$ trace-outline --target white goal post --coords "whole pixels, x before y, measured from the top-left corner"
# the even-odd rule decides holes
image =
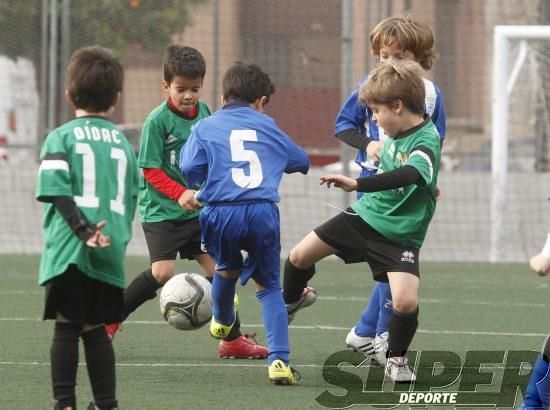
[[[520,70],[527,57],[527,47],[525,40],[550,39],[550,26],[531,25],[494,26],[493,49],[492,116],[492,136],[491,161],[492,183],[491,212],[491,232],[490,261],[495,262],[503,260],[504,252],[505,212],[506,214],[508,183],[508,133],[509,97]],[[513,67],[509,68],[509,52],[511,40],[521,41],[517,57]]]

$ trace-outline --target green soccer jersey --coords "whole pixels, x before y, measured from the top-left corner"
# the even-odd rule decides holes
[[[405,165],[409,165],[417,169],[421,175],[421,179],[419,183],[396,189],[367,193],[360,199],[351,205],[357,214],[378,232],[391,241],[402,246],[408,246],[421,247],[431,220],[435,210],[435,191],[440,162],[441,150],[440,138],[435,125],[427,118],[423,123],[394,138],[388,138],[381,149],[379,173],[392,171]]]
[[[103,117],[95,116],[85,116],[73,120],[52,131],[47,137],[41,149],[36,198],[46,203],[44,218],[44,244],[41,257],[39,283],[43,285],[53,278],[65,272],[69,264],[75,264],[78,269],[90,277],[124,289],[125,283],[124,258],[127,244],[131,237],[132,222],[137,204],[139,170],[136,157],[130,144],[124,135],[117,131],[113,123]],[[102,220],[106,220],[106,225],[102,232],[110,236],[111,244],[106,248],[91,248],[75,235],[67,223],[51,202],[53,197],[71,197],[90,223],[96,223]]]
[[[206,104],[201,101],[197,104],[198,114],[192,118],[184,116],[180,113],[173,111],[166,101],[150,113],[144,125],[141,137],[138,165],[142,168],[161,168],[171,179],[188,188],[187,182],[179,170],[179,158],[181,149],[189,137],[193,125],[201,119],[209,116],[210,112]],[[180,206],[178,202],[168,197],[148,183],[142,174],[140,184],[139,207],[141,222],[157,222],[169,220],[176,221],[197,217],[200,211],[187,211]],[[199,186],[189,188],[198,189]]]

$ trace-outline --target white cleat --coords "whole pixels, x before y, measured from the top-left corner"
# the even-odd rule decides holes
[[[388,349],[388,341],[389,333],[385,332],[376,336],[374,339],[374,346],[375,352],[373,356],[373,360],[377,362],[380,366],[385,367],[387,361],[386,357],[386,353]]]
[[[317,292],[314,288],[306,287],[298,301],[290,304],[286,304],[286,308],[288,315],[288,323],[290,324],[294,318],[295,315],[298,310],[305,308],[313,304],[316,300],[318,296]]]
[[[346,342],[347,346],[357,352],[362,353],[372,358],[375,353],[375,338],[371,337],[364,337],[360,336],[355,333],[355,326],[349,332],[346,338]]]
[[[391,357],[387,359],[385,370],[385,374],[395,383],[409,383],[413,382],[417,379],[414,374],[408,365],[408,359],[404,356],[402,357]]]

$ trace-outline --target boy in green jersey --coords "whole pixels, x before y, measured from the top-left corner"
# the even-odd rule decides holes
[[[313,303],[316,297],[315,291],[306,284],[315,274],[315,262],[335,253],[347,263],[367,261],[376,281],[389,282],[393,299],[393,312],[390,321],[386,373],[394,382],[410,382],[416,380],[408,366],[405,355],[418,326],[417,294],[419,282],[419,252],[435,209],[435,190],[439,168],[441,147],[439,134],[428,116],[424,116],[425,88],[418,63],[408,62],[400,65],[382,63],[369,74],[369,81],[364,84],[360,92],[360,101],[371,108],[374,122],[385,130],[389,137],[380,150],[380,165],[376,175],[365,178],[354,179],[341,175],[321,176],[321,184],[338,187],[346,191],[366,192],[364,196],[345,211],[318,227],[293,248],[285,264],[283,291],[289,317],[293,317],[296,311]]]
[[[139,211],[152,266],[135,277],[124,292],[125,318],[146,301],[155,298],[157,292],[175,273],[175,260],[179,254],[180,258],[195,259],[200,265],[211,282],[215,269],[215,261],[201,249],[201,239],[199,219],[200,206],[194,195],[200,186],[191,187],[179,171],[180,152],[189,137],[192,127],[200,120],[209,116],[210,112],[206,104],[199,99],[206,70],[206,63],[201,53],[194,48],[178,45],[170,45],[164,58],[164,76],[163,87],[169,98],[150,113],[143,127],[138,164],[144,170],[140,182]],[[225,339],[220,341],[218,353],[222,358],[262,358],[267,356],[268,349],[259,345],[248,335],[241,335],[239,321],[232,331]],[[119,323],[107,324],[107,331],[112,339],[119,327]]]
[[[72,56],[68,66],[66,99],[75,109],[76,118],[49,133],[41,149],[36,199],[45,203],[44,225],[44,245],[41,258],[39,284],[46,287],[44,319],[56,320],[51,348],[51,369],[55,409],[76,409],[75,387],[78,362],[78,346],[80,336],[83,341],[88,373],[94,398],[93,408],[110,409],[118,408],[115,393],[115,360],[113,348],[105,331],[104,324],[123,318],[123,291],[125,284],[124,259],[127,244],[131,237],[131,226],[136,207],[139,177],[136,157],[130,144],[108,119],[119,100],[123,82],[123,71],[120,64],[107,49],[97,46],[78,49]]]

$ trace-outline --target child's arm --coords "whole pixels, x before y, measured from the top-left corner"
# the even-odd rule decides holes
[[[196,191],[194,190],[187,189],[182,185],[172,179],[160,168],[144,168],[143,170],[144,178],[157,190],[169,198],[178,202],[181,207],[189,211],[197,209],[200,205],[194,197]]]
[[[542,250],[539,254],[533,256],[530,260],[530,268],[536,273],[540,276],[545,276],[550,273],[550,234],[549,232],[545,245]]]
[[[431,118],[437,129],[442,142],[445,139],[447,127],[446,113],[445,108],[440,89],[434,84],[435,89],[436,93],[436,103]]]
[[[106,225],[106,221],[101,221],[97,224],[90,223],[82,212],[78,208],[73,198],[62,196],[51,197],[51,201],[57,210],[70,227],[75,234],[90,247],[94,248],[98,246],[104,248],[110,246],[110,240],[109,236],[102,234],[101,229]]]
[[[303,174],[307,174],[310,165],[309,158],[307,154],[303,148],[297,145],[287,136],[288,140],[287,146],[288,160],[287,165],[284,172],[288,174],[292,173],[299,172]]]
[[[400,188],[416,183],[421,177],[420,172],[414,167],[406,165],[398,169],[384,173],[364,178],[353,179],[342,175],[334,175],[324,176],[320,178],[320,185],[326,184],[329,189],[332,184],[348,192],[356,190],[359,192],[372,192]]]
[[[335,137],[348,145],[361,150],[365,150],[368,144],[367,137],[360,131],[367,119],[366,111],[359,101],[358,95],[360,91],[356,90],[349,96],[343,104],[337,116],[335,123]]]

